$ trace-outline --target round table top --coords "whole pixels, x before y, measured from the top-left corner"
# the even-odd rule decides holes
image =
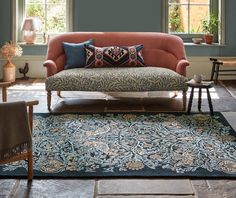
[[[200,83],[196,83],[193,79],[185,83],[190,87],[195,88],[211,88],[213,83],[213,81],[203,81]]]

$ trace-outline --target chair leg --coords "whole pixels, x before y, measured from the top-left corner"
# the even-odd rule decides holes
[[[183,111],[186,111],[186,107],[187,95],[187,91],[183,91],[182,93],[183,101]]]
[[[47,104],[48,110],[50,113],[51,109],[51,91],[47,91]]]
[[[32,181],[33,177],[33,156],[32,151],[28,151],[28,181]]]

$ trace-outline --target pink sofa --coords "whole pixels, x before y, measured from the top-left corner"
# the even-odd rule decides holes
[[[183,104],[184,110],[186,105],[186,94],[187,86],[185,82],[187,81],[186,74],[186,67],[190,64],[186,59],[185,50],[183,42],[179,37],[165,33],[145,32],[72,32],[56,36],[50,40],[46,60],[44,65],[47,69],[46,89],[48,93],[48,108],[50,111],[51,101],[51,91],[72,91],[70,90],[79,91],[162,91],[166,90],[168,91],[183,90]],[[58,86],[58,82],[63,83],[63,75],[68,77],[68,73],[64,75],[64,72],[70,72],[70,74],[76,70],[64,70],[64,66],[66,62],[66,58],[62,43],[62,42],[79,43],[89,39],[93,39],[95,46],[128,46],[140,44],[143,44],[144,47],[142,51],[145,64],[149,67],[145,67],[145,71],[150,70],[152,74],[154,72],[158,69],[168,69],[163,71],[173,72],[178,76],[174,78],[182,78],[173,83],[177,86],[168,87],[169,82],[173,81],[173,79],[167,80],[164,84],[166,83],[166,89],[162,87],[151,88],[147,90],[134,90],[134,88],[129,90],[127,88],[123,90],[121,89],[114,90],[110,88],[103,90],[101,88],[95,88],[94,90],[79,86],[67,86],[68,82],[67,81],[65,86]],[[83,68],[79,75],[84,72],[89,72],[89,69]],[[97,69],[92,71],[102,72],[101,68]],[[117,69],[111,68],[113,73]],[[149,78],[149,76],[144,75],[144,77]],[[161,79],[159,75],[157,79]],[[166,73],[161,70],[161,72]]]

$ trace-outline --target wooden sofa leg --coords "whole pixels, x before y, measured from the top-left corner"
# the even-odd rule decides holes
[[[57,91],[57,96],[61,98],[61,91]]]
[[[51,111],[51,91],[47,91],[47,106],[49,111]]]
[[[183,111],[186,111],[186,107],[187,97],[187,91],[183,91],[182,93],[183,101]]]
[[[178,96],[178,91],[174,91],[174,94],[172,98],[174,98]]]

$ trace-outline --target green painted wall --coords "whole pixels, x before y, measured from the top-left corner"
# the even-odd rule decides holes
[[[161,31],[161,0],[118,0],[120,1],[112,0],[75,0],[75,30],[92,31]]]
[[[11,5],[10,0],[4,0],[0,1],[0,25],[1,29],[0,34],[0,42],[1,46],[6,41],[12,40],[11,39]]]
[[[152,31],[157,32],[161,31],[161,0],[121,0],[117,1],[113,0],[74,0],[74,31]],[[234,38],[236,34],[236,29],[235,22],[236,14],[235,10],[236,4],[236,0],[226,0],[226,47],[198,46],[186,46],[186,53],[190,56],[235,56],[236,52],[236,39]],[[5,41],[11,40],[11,0],[0,0],[0,25],[1,29],[0,36],[0,42],[1,46]],[[24,55],[41,55],[46,54],[47,46],[24,46]]]

